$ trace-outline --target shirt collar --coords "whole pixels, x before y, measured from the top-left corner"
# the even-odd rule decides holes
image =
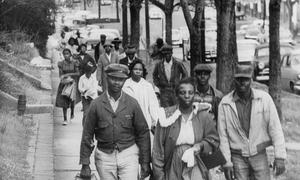
[[[196,93],[200,95],[213,95],[213,90],[211,86],[209,84],[209,87],[207,91],[203,93],[198,91],[198,89],[196,89]]]
[[[109,101],[113,101],[116,102],[120,101],[121,98],[123,94],[122,90],[121,93],[120,97],[116,100],[111,96],[110,95],[108,92],[109,91],[106,91],[107,95]]]

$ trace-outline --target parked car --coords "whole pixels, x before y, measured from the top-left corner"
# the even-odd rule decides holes
[[[300,54],[299,50],[297,51],[293,51],[290,53],[283,56],[281,62],[281,74],[282,82],[281,80],[282,86],[282,88],[285,90],[290,91],[297,94],[300,94]]]
[[[269,80],[269,44],[264,44],[256,47],[254,55],[254,59],[253,63],[254,67],[254,80],[258,81],[259,82],[263,82],[267,83]],[[282,44],[284,43],[280,44],[280,51],[281,57],[282,57],[287,54],[291,53],[291,51],[295,48],[289,44]]]
[[[163,14],[161,10],[158,8],[154,7],[150,9],[149,12],[149,18],[152,19],[162,19],[163,18]]]
[[[112,0],[101,0],[101,5],[111,5],[112,4]]]

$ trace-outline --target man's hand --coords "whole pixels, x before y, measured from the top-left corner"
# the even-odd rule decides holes
[[[223,167],[224,172],[226,180],[234,180],[235,178],[234,171],[233,167]]]
[[[91,170],[89,166],[90,165],[82,165],[81,172],[80,173],[80,177],[83,178],[90,178],[91,176]]]
[[[151,172],[150,164],[148,163],[145,163],[141,164],[141,179],[143,179],[149,176]]]
[[[279,159],[275,158],[273,166],[273,170],[275,171],[276,176],[278,176],[282,174],[285,170],[285,164],[284,159]]]

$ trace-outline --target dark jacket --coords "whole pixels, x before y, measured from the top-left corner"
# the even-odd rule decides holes
[[[100,55],[104,53],[105,52],[103,47],[101,43],[99,43],[101,42],[97,43],[96,47],[95,45],[94,56],[96,62],[97,64],[100,56]]]
[[[125,65],[129,67],[130,65],[127,55],[126,57],[119,60],[119,64],[121,64]],[[133,61],[135,60],[139,60],[142,61],[142,60],[136,57],[135,57]]]
[[[89,164],[90,160],[89,159],[93,149],[91,143],[95,134],[95,138],[97,141],[97,147],[102,151],[106,153],[111,153],[117,148],[120,152],[136,143],[139,149],[139,159],[140,163],[150,163],[150,155],[151,151],[150,146],[150,134],[148,126],[144,116],[140,107],[135,99],[123,92],[116,112],[114,112],[107,97],[107,93],[105,92],[99,96],[99,97],[92,101],[90,108],[87,114],[86,120],[83,131],[81,143],[80,154],[80,164]]]
[[[85,67],[89,61],[93,66],[92,74],[93,73],[96,71],[97,67],[96,61],[88,54],[80,54],[78,55],[79,67],[80,75],[83,75],[85,72]],[[83,59],[82,60],[81,55],[83,55]]]
[[[185,67],[184,66],[181,62],[179,62],[173,58],[173,63],[171,71],[170,81],[168,81],[167,77],[166,77],[164,65],[164,61],[160,61],[160,62],[156,64],[153,73],[153,81],[154,83],[161,91],[165,89],[166,88],[170,88],[174,89],[180,80],[188,76],[188,74]]]
[[[156,128],[153,146],[152,164],[154,176],[155,180],[165,180],[165,173],[169,170],[172,159],[173,151],[176,147],[176,142],[178,138],[181,126],[181,118],[179,117],[176,121],[167,127],[162,127],[159,122]],[[208,154],[217,149],[219,145],[219,137],[215,126],[211,116],[205,111],[201,111],[193,115],[192,120],[193,127],[195,138],[195,143],[203,143],[204,147],[201,153]],[[174,106],[167,109],[167,111],[175,111]],[[166,116],[171,116],[173,113],[166,112]]]

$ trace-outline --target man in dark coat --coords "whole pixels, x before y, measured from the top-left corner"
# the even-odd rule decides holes
[[[176,98],[174,89],[180,80],[188,76],[188,74],[183,64],[175,59],[172,55],[172,50],[173,50],[172,46],[168,45],[164,45],[161,50],[161,52],[163,55],[163,60],[157,63],[155,66],[153,73],[153,83],[159,88],[160,92],[160,102],[162,107],[167,107],[172,106],[176,104]]]
[[[98,45],[95,46],[95,51],[94,55],[96,63],[98,63],[98,62],[100,55],[102,55],[105,51],[103,45],[105,44],[106,40],[106,35],[102,34],[100,36],[100,42],[96,44]]]
[[[150,158],[151,154],[150,141],[150,134],[148,126],[142,111],[137,101],[126,93],[122,91],[123,84],[128,77],[128,67],[120,64],[109,64],[105,70],[107,77],[107,90],[91,103],[86,119],[83,130],[80,152],[80,165],[82,163],[81,176],[85,178],[91,176],[91,170],[89,166],[90,162],[90,156],[93,150],[91,143],[95,137],[97,144],[97,148],[95,148],[95,164],[100,177],[100,179],[107,179],[138,180],[139,170],[139,163],[141,166],[141,178],[146,178],[150,173]]]

